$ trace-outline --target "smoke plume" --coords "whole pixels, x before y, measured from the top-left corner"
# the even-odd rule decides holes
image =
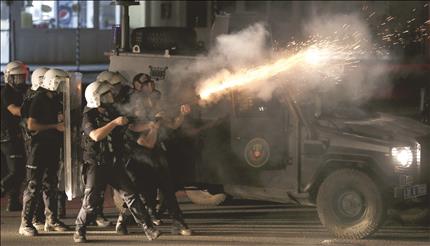
[[[222,35],[217,38],[215,46],[204,56],[197,58],[196,62],[189,64],[179,64],[169,69],[170,73],[174,75],[171,82],[173,86],[172,92],[181,92],[181,97],[189,97],[193,89],[198,94],[200,89],[209,80],[220,77],[225,78],[233,74],[265,64],[282,57],[286,57],[296,54],[313,47],[321,48],[329,48],[335,51],[335,55],[327,64],[315,66],[307,64],[302,64],[275,76],[245,85],[240,89],[251,93],[255,96],[268,101],[275,91],[279,91],[288,87],[294,87],[297,94],[309,96],[308,92],[323,91],[328,91],[332,89],[341,88],[346,98],[359,102],[363,102],[371,97],[372,93],[380,86],[387,86],[386,66],[384,61],[388,58],[387,52],[373,42],[373,37],[365,21],[357,14],[349,14],[347,15],[334,15],[320,16],[310,21],[303,26],[303,30],[305,39],[290,41],[280,52],[274,53],[267,43],[269,34],[264,24],[258,22],[239,32],[226,35]],[[216,101],[222,98],[222,94],[211,101]],[[182,93],[184,88],[188,88],[189,93]],[[378,62],[371,62],[376,58]]]

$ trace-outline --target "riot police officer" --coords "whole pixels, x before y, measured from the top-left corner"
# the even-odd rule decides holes
[[[114,98],[115,103],[122,104],[128,101],[129,96],[131,92],[131,87],[127,85],[127,80],[118,72],[107,71],[103,71],[96,77],[96,81],[109,83],[112,86],[111,91]],[[113,224],[104,216],[103,210],[104,196],[104,190],[101,193],[101,198],[97,206],[96,211],[96,217],[95,222],[97,226],[102,227],[107,227]]]
[[[45,74],[38,93],[34,97],[30,106],[27,124],[28,129],[32,132],[30,154],[27,166],[27,183],[23,198],[23,208],[21,225],[19,229],[19,234],[27,236],[33,236],[37,235],[37,231],[31,223],[34,213],[37,197],[42,189],[44,194],[45,214],[45,231],[65,231],[69,229],[58,219],[57,210],[58,169],[59,167],[60,147],[62,143],[62,133],[64,130],[64,123],[58,122],[61,117],[62,108],[60,102],[60,96],[62,88],[62,84],[68,80],[69,74],[63,70],[57,69],[50,69]]]
[[[1,92],[1,152],[5,157],[8,169],[8,173],[1,181],[1,194],[9,193],[9,200],[7,208],[8,211],[20,211],[22,208],[19,198],[20,189],[24,178],[25,168],[25,154],[23,137],[22,136],[19,125],[21,113],[21,106],[26,88],[25,84],[27,73],[27,68],[25,64],[20,61],[12,61],[5,67],[4,76],[6,85]]]
[[[126,80],[120,73],[116,72],[107,71],[103,71],[96,77],[96,81],[104,83],[108,83],[112,86],[111,91],[115,102],[121,101],[127,96],[128,92],[128,86],[126,86]],[[96,208],[96,213],[95,211],[96,217],[95,222],[97,226],[102,227],[107,227],[113,224],[104,216],[103,208],[105,188],[100,192],[101,196]]]
[[[144,189],[138,191],[143,193],[148,209],[153,220],[160,222],[157,216],[155,216],[156,190],[158,188],[164,196],[166,206],[172,219],[172,233],[187,236],[192,234],[192,232],[185,223],[175,195],[174,187],[166,158],[166,147],[165,143],[170,129],[177,129],[182,123],[185,117],[190,111],[189,105],[181,105],[180,115],[176,117],[173,121],[167,119],[162,112],[158,112],[161,108],[159,100],[161,96],[158,91],[154,92],[154,87],[149,77],[139,85],[144,99],[142,106],[145,113],[146,119],[139,118],[144,124],[136,124],[130,128],[128,145],[131,146],[130,159],[127,167],[128,173],[136,186]],[[125,232],[125,225],[118,225],[117,221],[117,232],[119,227]],[[145,182],[151,177],[152,184]]]
[[[38,90],[43,81],[43,77],[45,73],[49,70],[49,68],[43,67],[39,67],[34,70],[31,76],[31,87],[27,91],[24,97],[24,101],[21,107],[21,122],[26,151],[26,155],[30,157],[31,139],[31,132],[28,130],[26,122],[27,122],[29,115],[30,106],[33,99],[37,93]],[[44,214],[44,210],[43,197],[41,193],[39,193],[36,199],[35,211],[33,219],[33,225],[38,231],[44,229],[45,219]]]
[[[156,239],[161,233],[153,225],[139,197],[134,193],[132,184],[125,172],[124,166],[120,157],[115,154],[122,145],[122,128],[128,124],[127,118],[119,115],[112,107],[113,101],[113,97],[110,84],[97,81],[92,83],[86,88],[85,97],[87,101],[87,105],[84,109],[82,126],[84,131],[83,139],[84,143],[84,166],[85,188],[82,206],[76,220],[76,230],[74,237],[74,242],[86,242],[86,227],[89,221],[94,215],[95,210],[100,198],[100,192],[105,188],[107,183],[119,192],[134,218],[137,223],[142,226],[148,240]]]

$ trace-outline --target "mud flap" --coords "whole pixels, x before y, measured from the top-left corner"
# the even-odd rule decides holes
[[[64,85],[63,98],[63,106],[65,129],[64,133],[63,156],[64,184],[64,189],[67,196],[68,200],[81,196],[83,193],[83,185],[81,181],[81,175],[82,163],[80,155],[81,150],[80,141],[80,130],[79,128],[80,124],[81,94],[82,74],[77,72],[71,74],[71,79]]]

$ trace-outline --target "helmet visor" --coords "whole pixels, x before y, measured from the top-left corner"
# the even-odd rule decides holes
[[[110,104],[114,103],[114,98],[111,92],[112,91],[107,91],[107,92],[101,95],[100,98],[100,102],[102,105],[105,104]]]
[[[11,75],[12,81],[13,84],[16,85],[20,85],[25,84],[26,78],[26,74],[17,74],[15,75]]]

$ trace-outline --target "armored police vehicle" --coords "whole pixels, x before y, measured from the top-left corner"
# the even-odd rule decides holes
[[[171,146],[174,163],[170,163],[184,185],[209,191],[205,196],[198,196],[198,192],[188,191],[191,200],[201,204],[220,203],[225,197],[224,193],[234,197],[316,206],[322,224],[337,237],[354,239],[367,237],[376,231],[383,223],[390,207],[429,206],[428,192],[430,165],[430,127],[413,120],[380,113],[370,113],[355,107],[342,105],[326,107],[326,94],[316,94],[303,100],[297,97],[293,91],[288,89],[266,102],[241,91],[232,91],[215,105],[205,108],[194,107],[199,113],[191,116],[191,121],[198,133],[193,135],[181,134]],[[152,27],[133,29],[130,42],[127,36],[128,28],[127,18],[123,16],[121,42],[116,50],[108,54],[110,59],[109,70],[119,72],[131,80],[135,74],[143,72],[152,75],[165,98],[174,91],[183,89],[185,94],[186,88],[174,88],[173,81],[177,71],[172,68],[179,64],[184,67],[202,58],[195,55],[205,50],[196,41],[196,35],[193,29]],[[130,3],[122,3],[125,11]]]

